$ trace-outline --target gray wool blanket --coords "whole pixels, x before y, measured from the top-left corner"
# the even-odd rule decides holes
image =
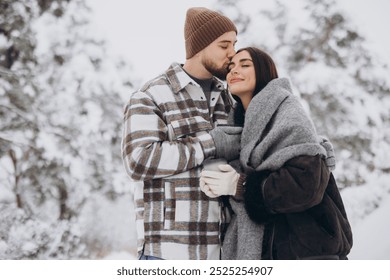
[[[273,171],[283,166],[285,162],[295,157],[302,155],[314,156],[318,154],[326,155],[326,150],[321,146],[314,126],[311,120],[304,110],[302,105],[297,97],[293,95],[291,85],[288,79],[283,78],[273,80],[260,92],[252,99],[245,113],[245,123],[242,134],[241,140],[240,167],[244,173],[249,174],[255,171],[269,170]],[[232,208],[235,213],[228,227],[222,247],[222,259],[261,259],[261,255],[264,227],[251,221],[246,212],[243,202],[238,202],[231,198],[230,201]]]

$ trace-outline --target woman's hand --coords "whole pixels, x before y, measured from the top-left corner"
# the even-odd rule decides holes
[[[200,187],[203,192],[209,197],[214,198],[223,195],[235,195],[236,193],[237,185],[240,175],[233,167],[228,164],[223,164],[218,166],[219,171],[214,171],[204,170],[201,172],[200,183]]]

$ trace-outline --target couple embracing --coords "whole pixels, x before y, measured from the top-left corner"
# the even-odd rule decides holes
[[[279,78],[275,64],[270,56],[259,48],[249,47],[235,51],[237,29],[233,22],[223,15],[205,8],[190,8],[187,12],[184,30],[185,37],[186,59],[184,64],[174,63],[163,73],[132,94],[125,107],[122,147],[123,161],[134,191],[139,259],[346,259],[352,245],[352,233],[332,171],[335,165],[332,144],[325,138],[319,137],[310,118],[305,112],[297,97],[293,95],[290,82],[287,78]],[[226,78],[228,88],[222,83]],[[221,163],[212,168],[216,161]]]

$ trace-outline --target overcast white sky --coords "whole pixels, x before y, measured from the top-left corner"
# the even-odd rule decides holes
[[[212,8],[214,0],[144,0],[140,1],[126,0],[87,0],[94,11],[95,24],[102,36],[107,38],[111,51],[123,56],[127,61],[131,63],[139,78],[146,81],[163,71],[173,62],[184,62],[185,58],[184,47],[184,37],[183,30],[186,11],[189,7],[200,6]],[[378,50],[390,62],[390,38],[389,33],[386,29],[390,24],[390,0],[337,0],[354,19],[361,30]],[[261,2],[270,0],[257,0]],[[240,47],[239,40],[237,47]]]
[[[104,36],[104,33],[113,51],[125,57],[127,61],[131,63],[139,76],[147,80],[166,70],[172,62],[184,62],[185,58],[184,43],[184,27],[185,15],[188,8],[197,6],[210,7],[211,9],[213,1],[199,0],[144,0],[140,1],[124,0],[88,0],[91,7],[95,10],[94,14],[96,22],[95,23]]]

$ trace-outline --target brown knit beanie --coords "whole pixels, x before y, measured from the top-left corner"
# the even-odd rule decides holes
[[[233,31],[238,32],[233,22],[228,18],[214,11],[201,7],[194,7],[196,8],[191,8],[187,11],[184,29],[185,40],[186,54],[186,58],[188,59],[192,57],[197,53],[206,47],[216,39],[226,32]]]

